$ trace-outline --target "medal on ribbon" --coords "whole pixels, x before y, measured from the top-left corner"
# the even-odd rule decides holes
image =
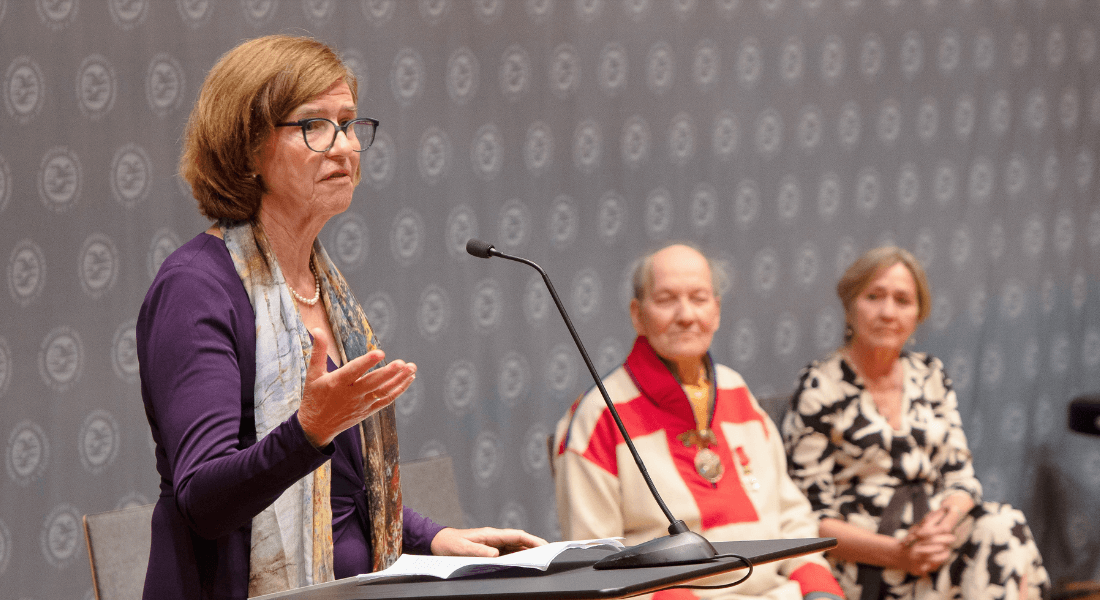
[[[697,450],[694,460],[694,465],[698,473],[712,484],[717,484],[724,474],[724,467],[718,454],[708,447],[717,443],[717,439],[713,431],[709,429],[692,429],[678,435],[677,438],[687,447],[696,446]]]
[[[751,466],[750,458],[742,446],[738,446],[735,450],[735,453],[741,466],[744,477],[748,479],[750,487],[755,491],[760,489],[761,485],[757,477],[754,476]]]

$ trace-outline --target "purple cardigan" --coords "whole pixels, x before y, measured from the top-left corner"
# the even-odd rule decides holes
[[[152,517],[152,543],[143,597],[147,599],[246,599],[248,588],[251,520],[290,485],[331,458],[334,559],[334,576],[341,579],[371,570],[370,538],[357,429],[343,432],[326,448],[318,450],[307,441],[295,414],[257,443],[253,411],[255,371],[255,318],[249,299],[222,239],[202,233],[167,257],[145,298],[136,326],[142,397],[153,437],[161,490]],[[403,538],[406,553],[430,554],[430,542],[443,527],[405,507]]]

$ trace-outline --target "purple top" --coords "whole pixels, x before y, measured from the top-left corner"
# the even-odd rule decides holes
[[[291,484],[332,458],[334,576],[339,579],[372,570],[364,475],[356,427],[342,433],[326,448],[318,450],[307,441],[295,414],[257,443],[253,411],[255,372],[255,318],[249,299],[222,239],[202,233],[166,258],[142,305],[136,328],[143,400],[153,436],[161,490],[152,517],[152,543],[143,597],[148,599],[247,598],[251,520]],[[430,554],[431,540],[443,527],[405,507],[403,538],[406,553]]]

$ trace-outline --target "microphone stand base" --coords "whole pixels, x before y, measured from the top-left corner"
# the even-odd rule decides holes
[[[697,533],[686,531],[654,539],[622,550],[598,561],[593,565],[593,569],[614,569],[701,563],[713,560],[717,552],[710,542]]]

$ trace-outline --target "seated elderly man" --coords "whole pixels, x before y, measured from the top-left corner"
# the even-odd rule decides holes
[[[633,277],[634,296],[630,305],[631,320],[638,335],[626,362],[602,380],[665,502],[677,518],[711,541],[818,537],[818,525],[807,500],[789,478],[781,435],[736,371],[712,361],[708,349],[720,322],[720,302],[710,261],[694,248],[679,244],[666,247],[640,260]],[[569,540],[623,536],[629,546],[665,535],[668,522],[651,495],[597,388],[592,389],[575,402],[556,428],[554,458],[557,507],[563,536]],[[822,556],[810,555],[757,566],[752,576],[741,585],[721,591],[693,592],[683,589],[658,592],[653,598],[734,598],[761,597],[776,600],[844,597]],[[740,578],[744,570],[700,583],[715,584]]]

